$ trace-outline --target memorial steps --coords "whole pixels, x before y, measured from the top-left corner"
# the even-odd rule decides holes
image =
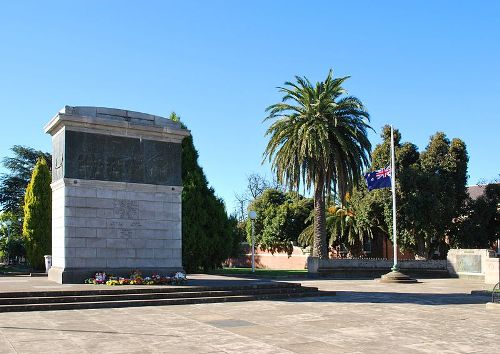
[[[326,296],[334,296],[335,292],[320,291],[314,287],[304,287],[299,284],[289,283],[268,283],[259,284],[219,287],[188,287],[140,288],[69,291],[45,291],[0,293],[0,312],[46,311],[55,310],[86,309],[130,307],[176,305],[195,304],[225,302],[237,302],[259,300],[279,300],[291,298]]]

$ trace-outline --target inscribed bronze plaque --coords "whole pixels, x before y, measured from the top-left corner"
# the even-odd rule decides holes
[[[113,181],[178,186],[182,184],[181,177],[181,145],[177,143],[163,142],[136,138],[122,137],[71,131],[66,131],[65,143],[64,176],[68,178],[73,178],[93,180]]]

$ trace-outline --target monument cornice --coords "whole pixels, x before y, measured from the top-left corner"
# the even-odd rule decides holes
[[[62,129],[91,133],[126,137],[143,138],[147,139],[180,143],[184,137],[191,135],[189,130],[182,128],[179,123],[174,122],[166,118],[137,112],[109,108],[93,107],[75,107],[67,106],[57,113],[44,128],[44,132],[54,135]]]

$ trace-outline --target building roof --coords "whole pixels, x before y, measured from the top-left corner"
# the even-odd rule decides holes
[[[484,192],[488,184],[484,184],[482,185],[477,185],[469,186],[467,187],[467,191],[471,199],[475,200],[477,199],[484,194]],[[496,183],[499,184],[500,186],[500,183]]]
[[[486,185],[472,185],[474,186],[469,186],[467,187],[467,191],[471,199],[475,200],[479,198],[484,192]]]

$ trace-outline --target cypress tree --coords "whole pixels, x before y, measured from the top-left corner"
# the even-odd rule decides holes
[[[26,146],[15,145],[10,149],[13,153],[13,157],[6,157],[2,160],[2,164],[7,172],[0,175],[0,205],[2,210],[14,213],[17,216],[21,216],[23,212],[23,204],[25,191],[30,179],[33,170],[36,163],[39,158],[44,158],[47,162],[50,170],[51,164],[51,154],[36,150]]]
[[[193,142],[193,137],[189,136],[182,141],[182,177],[183,181],[182,204],[182,228],[183,250],[183,265],[187,272],[192,272],[216,268],[221,266],[223,261],[232,256],[236,256],[243,237],[242,233],[237,231],[237,222],[235,218],[227,216],[223,200],[217,197],[213,188],[209,187],[207,179],[201,167],[198,163],[198,154]],[[179,121],[179,117],[175,113],[171,113],[170,120]]]
[[[50,254],[51,250],[51,190],[50,186],[51,180],[51,175],[46,160],[42,158],[37,161],[31,176],[31,179],[26,189],[24,204],[24,212],[23,235],[25,241],[27,260],[34,269],[44,269],[44,255]]]

